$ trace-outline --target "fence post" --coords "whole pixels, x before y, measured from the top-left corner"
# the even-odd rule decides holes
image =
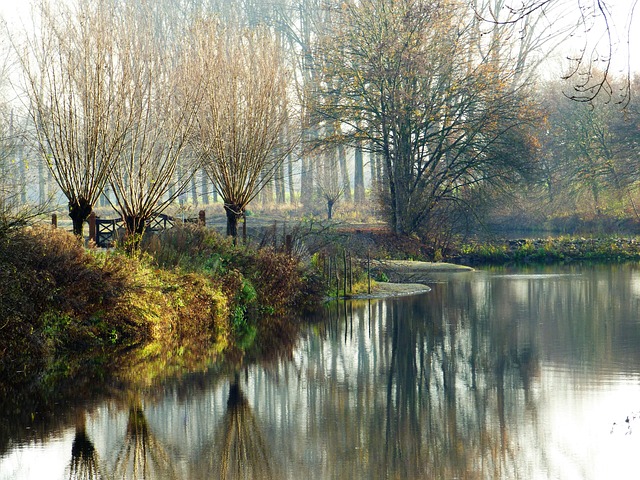
[[[94,241],[92,242],[96,243],[96,216],[95,212],[92,211],[90,215],[88,220],[89,226],[89,242]]]
[[[371,253],[367,252],[367,270],[368,290],[368,294],[371,294],[371,282],[370,263],[370,254]]]
[[[290,234],[286,234],[285,239],[285,247],[287,254],[291,255],[292,251],[292,235]]]
[[[57,227],[57,214],[53,213],[55,214],[52,214],[52,228],[56,229]]]
[[[346,249],[343,249],[343,285],[344,295],[346,298],[347,294],[348,271],[347,268],[347,260]]]
[[[205,225],[206,227],[206,215],[205,210],[200,210],[199,213],[199,224],[204,227]]]

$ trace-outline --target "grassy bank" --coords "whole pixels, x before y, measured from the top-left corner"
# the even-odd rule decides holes
[[[640,237],[633,235],[594,235],[590,236],[568,235],[549,236],[542,238],[533,237],[514,239],[501,239],[496,235],[489,239],[480,240],[453,236],[443,240],[437,240],[416,236],[404,236],[395,234],[385,227],[349,227],[341,226],[334,231],[334,250],[340,251],[344,249],[362,254],[369,254],[372,259],[416,260],[430,262],[446,262],[470,266],[514,264],[518,265],[561,263],[577,261],[607,262],[640,261]]]
[[[265,346],[291,342],[297,323],[291,316],[320,300],[321,289],[315,277],[300,259],[272,250],[255,251],[236,247],[214,232],[196,228],[175,229],[145,243],[140,254],[132,257],[116,250],[108,252],[84,249],[68,232],[46,228],[34,228],[11,232],[0,239],[0,386],[5,389],[18,384],[58,382],[93,363],[99,371],[107,371],[114,363],[114,357],[126,358],[132,374],[149,379],[169,362],[177,365],[200,361],[205,357],[210,360],[225,356],[237,357],[266,350]]]
[[[522,239],[475,243],[463,243],[450,251],[450,258],[459,263],[463,263],[468,265],[539,264],[562,263],[580,261],[611,262],[632,261],[640,261],[640,241],[635,238],[610,237],[592,238],[561,236],[563,237],[540,239]]]

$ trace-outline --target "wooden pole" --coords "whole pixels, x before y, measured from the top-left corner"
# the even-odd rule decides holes
[[[348,281],[347,262],[346,249],[343,249],[343,290],[345,297],[347,294],[347,279]]]
[[[367,272],[368,290],[368,294],[371,294],[371,282],[370,263],[370,254],[371,253],[367,252]]]
[[[350,251],[349,254],[349,292],[352,293],[353,291],[353,271],[352,256]]]
[[[90,215],[89,216],[89,241],[92,242],[96,243],[96,216],[95,212],[92,211]]]
[[[52,214],[52,228],[57,228],[57,214],[53,213],[55,214]]]

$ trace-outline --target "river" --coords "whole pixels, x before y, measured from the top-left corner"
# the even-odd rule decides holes
[[[78,406],[57,406],[55,415],[4,416],[0,436],[0,479],[20,480],[113,478],[150,479],[270,478],[277,479],[614,479],[640,478],[640,270],[639,264],[548,267],[527,269],[489,269],[466,273],[434,274],[427,294],[380,300],[358,300],[328,304],[320,319],[306,326],[294,349],[275,359],[232,372],[209,371],[188,374],[148,388],[97,396]]]

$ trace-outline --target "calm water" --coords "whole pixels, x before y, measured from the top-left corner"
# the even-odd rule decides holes
[[[230,374],[193,374],[161,386],[97,399],[84,409],[59,406],[57,415],[14,424],[4,415],[0,441],[0,479],[139,478],[158,479],[262,478],[319,479],[393,478],[476,479],[611,479],[640,478],[640,265],[628,265],[449,274],[433,280],[431,293],[401,299],[349,302],[328,308],[325,321],[310,326],[296,348],[285,358]]]

